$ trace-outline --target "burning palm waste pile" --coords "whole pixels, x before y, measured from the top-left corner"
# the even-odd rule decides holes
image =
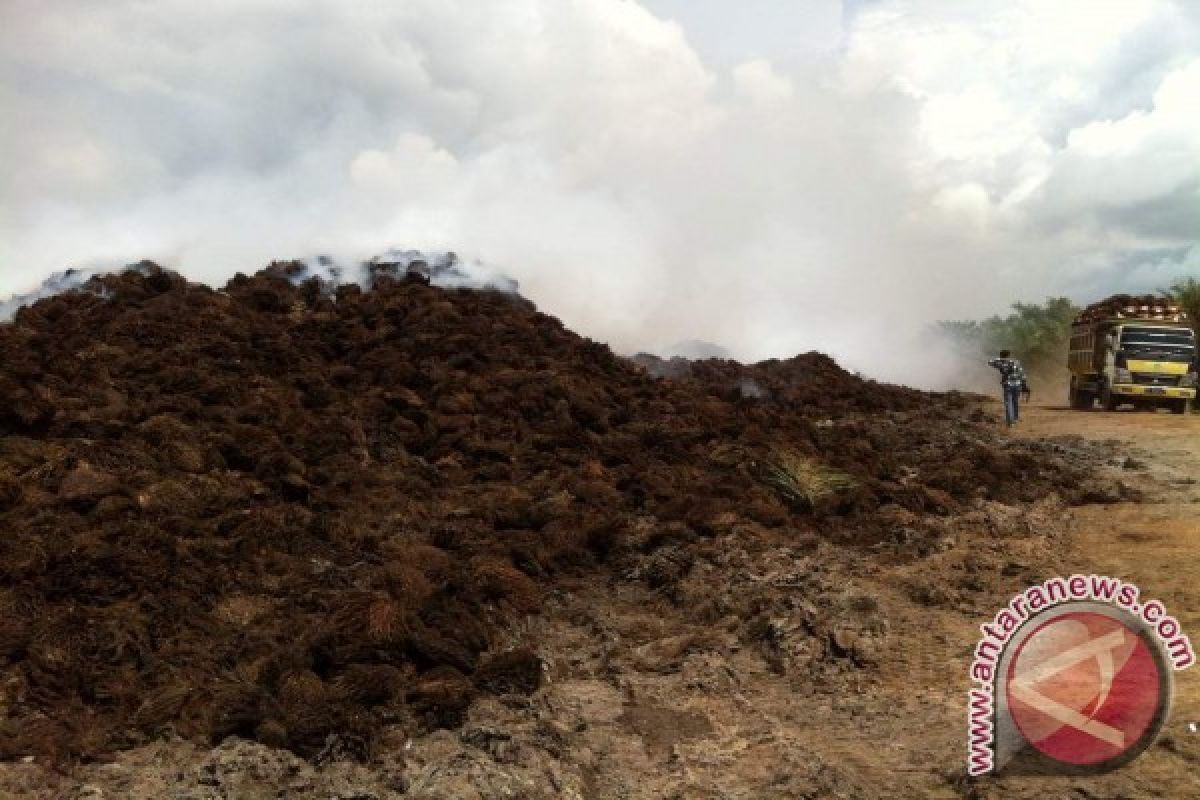
[[[805,684],[831,694],[842,680],[862,681],[886,650],[886,605],[844,595],[856,577],[896,569],[898,590],[916,603],[969,606],[1009,557],[947,554],[950,520],[972,519],[998,541],[1032,535],[993,509],[1020,509],[1049,497],[1068,504],[1102,496],[1083,446],[1001,439],[971,396],[929,393],[861,380],[818,353],[745,367],[730,361],[690,362],[670,378],[571,332],[508,288],[442,288],[425,263],[410,259],[369,264],[367,286],[329,284],[298,262],[281,262],[215,290],[148,263],[22,307],[0,334],[0,758],[32,768],[81,768],[168,740],[201,750],[234,741],[304,764],[394,762],[393,790],[470,797],[448,764],[529,781],[526,796],[603,796],[626,776],[681,757],[678,741],[718,737],[711,718],[689,700],[639,701],[633,675],[678,676],[691,658],[736,657],[803,697]],[[563,685],[577,704],[588,694],[573,680],[610,694],[616,709],[598,721],[553,693]],[[621,609],[648,614],[667,630],[620,628]],[[636,756],[622,756],[622,734],[644,743]],[[721,697],[723,688],[690,684],[689,692]],[[781,580],[802,563],[808,577]]]

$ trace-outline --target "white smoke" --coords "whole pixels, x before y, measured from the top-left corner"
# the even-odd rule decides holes
[[[733,355],[728,349],[715,343],[699,340],[682,340],[674,343],[656,354],[667,359],[678,357],[691,360],[712,359],[732,359]]]
[[[292,254],[331,253],[335,264],[355,265],[397,242],[463,254],[468,278],[477,259],[520,281],[522,293],[578,331],[628,353],[687,338],[717,342],[745,361],[818,349],[873,377],[935,386],[954,380],[958,367],[920,337],[930,320],[978,317],[1002,311],[1010,302],[1066,293],[1083,302],[1116,291],[1151,290],[1200,269],[1195,221],[1200,183],[1200,38],[1196,5],[1164,0],[1017,2],[890,0],[854,3],[839,41],[794,60],[748,56],[753,31],[740,24],[739,47],[707,61],[692,41],[711,40],[630,0],[414,0],[387,4],[268,0],[56,2],[9,0],[0,9],[0,97],[7,123],[0,134],[0,294],[28,291],[64,265],[98,269],[145,257],[212,284]]]
[[[392,248],[365,261],[355,262],[324,255],[299,260],[302,268],[289,274],[289,279],[296,285],[311,278],[317,278],[332,288],[347,284],[355,284],[369,290],[378,276],[384,273],[399,277],[412,272],[428,279],[431,285],[447,289],[488,289],[517,294],[519,287],[518,282],[479,260],[464,261],[453,251],[428,251]]]
[[[738,390],[740,395],[745,398],[760,399],[767,396],[767,392],[754,380],[748,378],[744,378],[738,381]]]
[[[35,290],[24,294],[14,295],[0,302],[0,322],[10,322],[20,308],[31,305],[39,300],[71,291],[86,291],[102,297],[106,295],[105,287],[88,285],[89,280],[103,271],[73,268],[50,274]]]
[[[378,275],[389,274],[397,277],[413,273],[428,279],[431,285],[446,289],[487,289],[517,294],[519,286],[517,282],[479,261],[464,262],[453,252],[391,249],[366,261],[345,263],[325,255],[298,260],[300,267],[288,273],[287,278],[296,285],[313,278],[320,280],[330,291],[342,285],[354,284],[368,290],[372,288]],[[25,294],[15,295],[0,303],[0,322],[10,321],[20,308],[68,291],[83,290],[104,296],[104,286],[88,284],[92,277],[130,269],[144,271],[145,267],[139,263],[110,269],[70,269],[52,274],[36,289]]]
[[[489,289],[512,293],[518,292],[518,282],[478,260],[464,262],[453,252],[438,252],[428,253],[416,250],[404,250],[392,249],[368,261],[370,267],[393,267],[400,273],[412,272],[429,278],[431,285],[443,288]]]

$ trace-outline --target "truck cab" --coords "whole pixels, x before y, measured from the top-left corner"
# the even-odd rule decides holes
[[[1145,408],[1167,407],[1178,413],[1187,413],[1195,399],[1197,387],[1197,350],[1195,333],[1187,323],[1157,319],[1113,319],[1094,322],[1078,323],[1073,327],[1068,365],[1071,372],[1070,403],[1074,408],[1091,408],[1097,399],[1107,411],[1126,403]]]

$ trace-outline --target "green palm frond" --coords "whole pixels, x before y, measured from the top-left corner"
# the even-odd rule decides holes
[[[813,509],[826,498],[849,491],[857,487],[857,483],[852,476],[824,465],[810,457],[802,456],[790,451],[777,451],[763,471],[763,481],[771,487],[788,503],[803,509]]]

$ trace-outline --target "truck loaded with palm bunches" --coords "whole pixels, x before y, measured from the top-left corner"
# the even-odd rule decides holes
[[[1084,309],[1073,321],[1067,365],[1071,373],[1069,400],[1074,409],[1092,409],[1098,399],[1102,408],[1112,411],[1122,404],[1151,409],[1167,407],[1180,415],[1190,410],[1196,396],[1198,363],[1195,334],[1184,311],[1169,299],[1157,296],[1115,295]]]

